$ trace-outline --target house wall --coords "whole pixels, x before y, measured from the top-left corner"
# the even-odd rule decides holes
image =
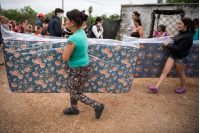
[[[128,35],[128,33],[127,29],[132,20],[132,12],[136,11],[141,14],[140,15],[142,26],[144,29],[144,38],[148,38],[149,37],[152,25],[153,11],[156,10],[180,10],[184,11],[185,17],[190,17],[191,19],[198,18],[199,18],[199,4],[197,3],[193,3],[187,4],[189,3],[184,3],[182,4],[154,4],[136,5],[129,4],[125,5],[121,5],[121,16],[122,22],[121,20],[119,35],[119,39],[122,40],[123,34]]]

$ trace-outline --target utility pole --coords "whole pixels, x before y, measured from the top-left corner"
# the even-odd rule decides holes
[[[62,8],[64,11],[64,0],[62,0]],[[62,19],[62,27],[64,23],[64,16]]]
[[[1,2],[0,5],[0,16],[2,16],[1,7]]]

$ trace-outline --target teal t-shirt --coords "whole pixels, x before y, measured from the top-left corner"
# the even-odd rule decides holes
[[[71,55],[69,60],[68,61],[69,67],[79,67],[87,65],[89,62],[88,51],[87,53],[88,49],[88,41],[87,37],[85,33],[81,28],[80,30],[79,30],[74,34],[69,37],[68,41],[70,41],[74,43],[75,44],[75,48]]]
[[[199,29],[200,28],[196,29],[196,32],[194,36],[193,35],[193,40],[199,40]]]

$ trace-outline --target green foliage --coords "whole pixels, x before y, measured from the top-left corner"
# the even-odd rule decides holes
[[[112,14],[114,15],[110,15],[107,19],[111,21],[120,20],[120,16],[117,14]]]
[[[2,9],[2,15],[9,19],[10,20],[15,20],[17,24],[23,21],[24,21],[25,18],[28,18],[29,20],[29,24],[34,25],[35,20],[37,16],[37,12],[34,10],[29,6],[24,6],[26,7],[19,9],[21,10],[15,9],[7,9],[9,10]]]
[[[19,10],[15,9],[7,9],[9,10],[2,9],[2,15],[9,19],[10,20],[20,21],[22,19],[21,12]]]
[[[157,3],[163,3],[163,0],[157,0]]]
[[[100,16],[103,20],[103,18],[107,19],[111,21],[120,20],[120,16],[117,14],[110,15],[108,18],[106,14],[104,14]],[[88,16],[88,21],[85,23],[88,25],[93,25],[95,22],[97,16],[94,17],[91,15]]]
[[[104,18],[108,19],[107,15],[105,14],[104,14],[100,16],[102,17],[100,18]]]
[[[199,0],[166,0],[166,3],[182,3],[180,2],[189,3],[199,3]]]
[[[91,25],[95,23],[96,17],[94,17],[91,15],[88,16],[88,21],[86,21],[87,26],[88,25]]]
[[[54,14],[55,16],[55,10],[52,10],[52,11],[44,15],[45,17],[49,17],[50,20]]]
[[[10,20],[14,20],[18,23],[17,24],[21,22],[22,20],[23,22],[25,18],[28,18],[29,19],[29,23],[32,25],[34,25],[35,19],[36,21],[37,15],[38,13],[29,6],[24,6],[26,7],[19,9],[21,10],[15,9],[7,9],[9,10],[2,9],[2,15],[9,19]],[[86,23],[87,25],[91,25],[94,24],[97,16],[93,17],[91,14],[93,10],[92,6],[91,5],[88,9],[90,15],[88,17],[88,21]],[[104,14],[99,17],[104,18],[105,18],[111,21],[119,20],[120,18],[121,17],[117,14],[110,15],[108,18],[106,14]],[[48,17],[49,17],[50,20],[55,13],[55,11],[53,10],[43,16]],[[66,16],[64,19],[64,22],[66,22]]]
[[[25,4],[25,7],[19,10],[22,12],[20,13],[29,14],[37,15],[37,11],[36,13],[35,10],[33,10],[30,6],[26,6]]]
[[[89,14],[90,16],[93,11],[93,9],[91,5],[88,9]]]

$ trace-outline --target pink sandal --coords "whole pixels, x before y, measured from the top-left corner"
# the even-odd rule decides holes
[[[185,93],[186,91],[186,89],[178,88],[175,92],[179,94]]]
[[[154,93],[158,93],[158,91],[155,86],[148,86],[148,89],[154,92]]]

